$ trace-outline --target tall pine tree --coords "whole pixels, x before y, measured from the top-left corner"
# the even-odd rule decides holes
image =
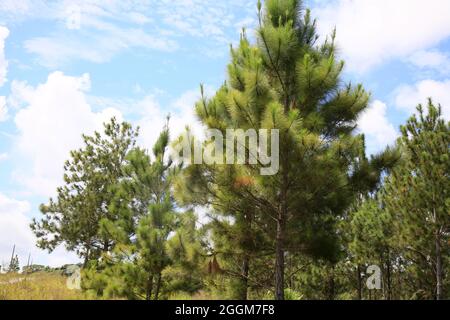
[[[174,253],[177,243],[172,237],[176,237],[182,242],[177,244],[184,248],[195,245],[195,235],[186,234],[190,221],[184,214],[177,214],[172,192],[172,180],[178,169],[167,156],[167,151],[169,143],[169,130],[167,124],[153,148],[152,157],[144,150],[137,148],[130,151],[126,158],[127,162],[123,169],[124,176],[113,188],[115,195],[108,209],[111,214],[116,219],[105,219],[100,222],[100,229],[103,234],[108,234],[116,243],[114,250],[105,253],[100,261],[92,265],[85,273],[83,284],[84,288],[95,295],[109,298],[114,297],[123,297],[131,299],[159,300],[163,291],[166,295],[169,289],[164,284],[164,271],[175,262],[188,265],[186,256],[190,257],[193,261],[191,267],[195,269],[195,259],[194,254],[199,247],[191,247],[191,254],[177,257]],[[184,229],[180,229],[181,218],[186,225]],[[190,239],[192,243],[184,245]]]
[[[134,148],[138,132],[127,123],[120,123],[114,118],[109,122],[104,124],[104,133],[95,132],[93,136],[83,135],[84,145],[83,147],[70,153],[71,159],[64,164],[64,185],[58,188],[56,199],[50,199],[49,203],[40,206],[43,217],[32,221],[31,227],[38,240],[38,247],[52,251],[60,244],[64,244],[67,250],[74,251],[83,259],[85,267],[88,261],[98,259],[102,253],[110,251],[114,246],[114,240],[109,236],[101,232],[100,222],[105,219],[114,220],[115,218],[108,209],[114,197],[112,189],[124,175],[122,169],[129,151]]]
[[[194,177],[211,191],[214,203],[223,204],[224,199],[218,196],[223,190],[230,189],[252,209],[255,221],[271,241],[271,246],[274,259],[275,298],[284,299],[285,275],[285,257],[288,252],[292,254],[321,254],[331,258],[337,250],[334,232],[316,232],[312,230],[328,229],[329,220],[326,216],[335,216],[343,212],[351,202],[356,191],[351,178],[355,173],[350,166],[360,150],[361,139],[353,135],[358,117],[368,104],[369,96],[360,85],[342,85],[341,74],[344,64],[336,58],[335,51],[334,34],[322,44],[317,44],[318,37],[315,30],[315,22],[311,19],[309,11],[303,12],[301,0],[266,0],[264,10],[258,2],[260,26],[257,31],[257,44],[252,45],[243,31],[239,47],[231,50],[232,60],[228,68],[228,80],[212,99],[203,98],[196,106],[197,117],[209,128],[221,130],[225,137],[226,129],[277,129],[280,133],[280,170],[275,176],[260,176],[261,166],[247,163],[239,168],[228,169],[215,165],[190,170]],[[226,184],[221,183],[215,177],[226,174],[233,180]],[[235,215],[239,210],[227,210]],[[196,192],[192,184],[191,191]]]
[[[414,261],[422,261],[417,265],[428,266],[423,275],[429,274],[435,278],[435,284],[432,296],[439,300],[445,298],[444,281],[447,276],[448,266],[450,223],[450,160],[449,156],[450,134],[450,124],[442,118],[441,107],[436,107],[430,100],[425,111],[422,105],[417,106],[418,114],[410,118],[406,125],[402,127],[402,136],[399,142],[403,155],[402,162],[388,178],[383,191],[383,200],[387,209],[394,218],[398,232],[397,240],[406,255]]]

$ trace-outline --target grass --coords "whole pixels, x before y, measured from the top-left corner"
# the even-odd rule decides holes
[[[25,276],[21,274],[0,274],[0,300],[89,300],[90,298],[80,290],[69,290],[66,284],[67,278],[56,272],[40,272]],[[181,293],[175,294],[169,298],[172,300],[209,300],[214,298],[205,292],[201,292],[193,296]]]
[[[210,293],[202,291],[193,295],[186,293],[180,293],[182,292],[172,294],[169,298],[169,300],[191,301],[205,301],[217,299],[215,296]]]
[[[0,274],[0,300],[85,300],[86,296],[81,291],[68,289],[66,284],[67,278],[57,273],[47,273],[43,272],[29,275],[13,274]]]
[[[68,278],[62,275],[58,272],[39,272],[28,275],[18,274],[0,274],[0,300],[89,300],[92,298],[80,290],[69,290],[66,283]],[[193,295],[181,292],[175,293],[168,297],[171,300],[194,300],[198,301],[207,300],[220,299],[217,293],[206,291],[201,291]]]

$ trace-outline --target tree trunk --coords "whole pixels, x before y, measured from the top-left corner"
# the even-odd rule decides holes
[[[252,224],[254,215],[253,210],[247,210],[246,214],[244,214],[244,219],[245,227],[244,234],[245,244],[242,249],[244,253],[243,256],[241,275],[240,283],[238,289],[237,296],[239,300],[248,300],[248,285],[249,281],[250,261],[249,247],[251,246],[252,242]]]
[[[155,294],[155,299],[153,300],[157,300],[159,299],[159,295],[161,284],[161,273],[159,273],[157,278],[157,282]]]
[[[442,300],[443,296],[443,286],[442,284],[443,280],[442,259],[441,246],[440,239],[440,235],[439,231],[437,231],[435,236],[436,256],[436,299],[438,300]]]
[[[89,246],[86,250],[84,257],[83,268],[87,268],[89,260],[90,252],[90,248]]]
[[[285,300],[284,289],[285,261],[285,229],[288,210],[288,163],[288,151],[283,149],[283,155],[282,162],[283,166],[282,175],[282,184],[280,201],[281,205],[278,215],[277,219],[276,242],[276,251],[275,274],[275,300]],[[285,108],[288,106],[286,104]]]
[[[335,289],[335,280],[334,269],[334,265],[331,270],[331,272],[329,278],[327,297],[328,300],[331,301],[335,300],[335,294],[336,296]]]
[[[358,300],[362,300],[362,288],[363,290],[362,283],[361,270],[361,266],[359,263],[357,266],[357,272],[358,290]]]
[[[284,268],[285,270],[284,259],[285,254],[284,247],[284,217],[280,217],[277,221],[276,247],[276,253],[275,276],[275,300],[284,300]]]
[[[239,288],[239,292],[237,294],[239,300],[244,300],[244,301],[248,300],[248,282],[250,266],[250,260],[249,255],[245,254],[243,259],[242,266],[242,271]]]
[[[153,276],[149,276],[147,280],[146,295],[146,299],[147,301],[151,300],[152,293],[153,287]]]
[[[387,300],[392,300],[392,288],[391,282],[392,284],[391,275],[391,265],[390,258],[390,254],[388,251],[388,258],[386,267],[387,288]]]

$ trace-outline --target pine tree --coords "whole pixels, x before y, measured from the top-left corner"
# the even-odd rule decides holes
[[[352,241],[349,246],[350,253],[354,258],[355,263],[359,266],[365,266],[357,272],[367,271],[365,269],[371,265],[376,265],[381,267],[385,282],[384,290],[386,299],[390,300],[392,297],[392,267],[395,262],[397,257],[394,253],[392,241],[394,231],[392,223],[392,217],[387,211],[382,209],[380,202],[375,199],[368,199],[360,205],[357,211],[353,213],[349,231],[353,236]]]
[[[402,136],[399,142],[403,155],[402,162],[388,178],[383,191],[383,201],[387,209],[394,219],[398,236],[397,240],[406,257],[415,261],[417,266],[424,266],[421,276],[434,275],[435,281],[433,296],[439,300],[445,298],[444,285],[446,274],[449,252],[450,204],[449,197],[450,183],[449,174],[450,170],[449,147],[450,143],[449,124],[442,118],[441,107],[436,107],[430,99],[426,113],[422,105],[417,106],[418,114],[411,117],[405,126],[402,126]]]
[[[315,31],[315,21],[311,20],[310,13],[301,9],[301,1],[291,0],[266,0],[264,11],[258,2],[260,26],[257,31],[257,45],[250,44],[244,31],[238,48],[231,50],[232,60],[228,68],[228,80],[211,100],[203,97],[196,107],[197,116],[209,129],[218,129],[225,133],[225,129],[280,129],[280,172],[273,176],[259,176],[261,166],[248,164],[239,168],[225,169],[219,166],[202,167],[209,173],[202,172],[200,168],[194,169],[198,181],[212,186],[214,203],[223,204],[223,199],[217,196],[231,185],[237,187],[233,192],[255,211],[255,220],[273,242],[275,286],[275,298],[284,299],[286,253],[320,253],[330,256],[337,250],[335,235],[325,232],[312,232],[331,221],[326,216],[336,216],[348,207],[354,195],[351,179],[351,165],[359,150],[360,139],[352,135],[359,114],[367,107],[369,96],[360,85],[354,86],[350,85],[342,86],[340,77],[344,64],[335,57],[334,35],[322,44],[316,44],[318,37]],[[226,175],[235,179],[229,184],[218,183],[217,175]],[[317,235],[324,236],[319,240]]]
[[[164,270],[163,275],[166,280],[166,291],[171,293],[184,292],[192,295],[204,287],[205,269],[205,255],[204,248],[202,244],[202,240],[205,236],[205,230],[202,228],[197,228],[198,219],[193,211],[188,211],[183,213],[177,213],[176,226],[173,236],[168,241],[167,252],[171,261],[171,265]]]
[[[211,214],[212,221],[208,224],[207,229],[210,230],[210,238],[212,243],[214,260],[219,258],[221,274],[229,278],[229,281],[225,281],[223,290],[230,299],[248,300],[251,294],[251,289],[267,289],[265,280],[267,272],[261,264],[262,260],[266,260],[264,253],[270,245],[264,235],[258,227],[257,216],[254,209],[244,203],[245,199],[239,199],[236,194],[229,200],[233,199],[234,206],[227,211],[220,207],[221,211],[213,211]]]
[[[388,147],[381,153],[367,157],[365,147],[365,137],[361,136],[361,143],[359,155],[355,160],[353,165],[355,173],[352,177],[352,184],[358,192],[353,203],[340,219],[338,226],[338,231],[341,236],[343,251],[340,263],[347,267],[349,291],[356,287],[357,297],[360,301],[363,297],[363,280],[362,275],[370,264],[380,265],[388,276],[382,279],[387,281],[385,297],[389,299],[392,292],[391,265],[396,259],[390,241],[392,237],[391,216],[382,209],[378,196],[378,192],[382,186],[384,177],[390,173],[400,159],[400,154],[397,148]],[[356,273],[356,280],[352,278]]]
[[[104,133],[95,132],[93,136],[83,135],[84,147],[70,153],[71,159],[64,164],[64,185],[58,188],[56,200],[51,199],[47,205],[40,205],[43,216],[40,220],[34,219],[31,227],[38,240],[38,247],[52,252],[58,245],[64,244],[67,250],[75,252],[84,259],[85,267],[90,259],[98,259],[102,252],[108,252],[113,248],[114,242],[109,236],[101,233],[100,222],[105,219],[115,220],[108,209],[113,197],[111,189],[123,176],[122,168],[125,162],[125,158],[130,150],[134,147],[138,133],[126,122],[120,124],[114,117],[110,122],[104,125]]]
[[[264,237],[256,225],[256,218],[255,209],[245,196],[246,188],[253,181],[243,166],[229,165],[220,166],[203,164],[190,166],[184,169],[175,182],[175,195],[179,203],[186,206],[192,205],[201,206],[208,208],[208,215],[211,221],[205,227],[210,234],[209,255],[219,260],[222,267],[222,273],[231,280],[225,281],[222,286],[223,291],[231,299],[247,300],[249,296],[249,288],[257,283],[252,276],[251,267],[253,261],[260,253],[261,247],[265,246]]]
[[[172,194],[172,180],[178,169],[166,156],[169,142],[169,131],[167,125],[153,148],[152,158],[143,150],[137,148],[130,151],[126,158],[127,162],[124,168],[124,177],[114,188],[115,196],[109,208],[110,212],[117,217],[113,220],[107,218],[101,222],[101,229],[103,233],[108,234],[115,240],[117,244],[114,250],[102,256],[102,260],[85,272],[84,288],[98,296],[111,297],[125,297],[131,299],[159,300],[163,290],[167,293],[168,288],[164,288],[164,271],[174,263],[170,251],[170,243],[174,244],[171,239],[172,233],[177,232],[175,236],[182,236],[183,231],[177,230],[179,216],[175,210],[175,205]],[[176,260],[180,263],[181,256]]]

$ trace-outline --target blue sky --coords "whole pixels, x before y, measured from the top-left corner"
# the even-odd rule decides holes
[[[163,125],[165,116],[172,113],[171,127],[175,135],[188,123],[196,130],[201,130],[191,111],[198,96],[200,82],[205,84],[209,96],[224,81],[230,43],[237,43],[242,26],[252,29],[256,22],[256,1],[166,0],[59,0],[49,1],[27,0],[1,0],[0,5],[0,263],[8,260],[12,246],[16,244],[22,261],[31,252],[35,263],[57,265],[77,260],[61,248],[51,255],[34,248],[34,239],[28,227],[31,218],[39,215],[38,206],[52,196],[62,179],[62,165],[70,150],[80,146],[82,133],[90,133],[101,128],[101,123],[113,115],[142,127],[140,145],[151,146]],[[414,111],[415,106],[430,96],[442,104],[445,118],[450,118],[450,0],[309,0],[304,3],[319,20],[318,30],[322,38],[336,26],[341,57],[346,60],[345,80],[363,83],[372,93],[371,107],[359,120],[360,130],[368,136],[368,152],[373,153],[394,142],[398,133],[398,128]]]

